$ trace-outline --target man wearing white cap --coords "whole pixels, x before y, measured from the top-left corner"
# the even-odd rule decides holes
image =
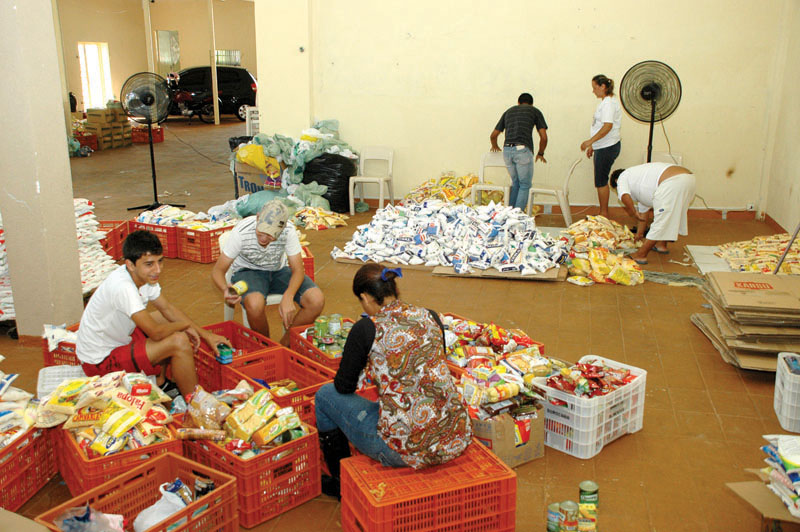
[[[280,343],[287,344],[289,327],[313,323],[324,307],[324,294],[305,273],[301,254],[302,250],[295,227],[289,220],[289,208],[279,200],[272,200],[264,205],[258,215],[245,218],[232,229],[222,246],[220,256],[212,271],[212,279],[216,287],[220,289],[227,304],[234,305],[241,301],[251,328],[269,337],[269,328],[266,315],[266,297],[270,294],[282,294],[279,312],[285,331]],[[233,273],[231,283],[243,281],[247,284],[247,290],[240,295],[231,289],[233,285],[225,281],[225,274],[231,266]]]
[[[651,249],[663,254],[669,253],[667,246],[668,242],[677,240],[678,235],[687,235],[687,212],[695,194],[696,180],[690,170],[681,166],[662,162],[652,162],[625,169],[618,169],[611,174],[610,187],[617,189],[618,196],[628,214],[638,220],[636,240],[644,240],[642,246],[629,256],[640,264],[647,264],[647,255]],[[653,214],[653,222],[645,237],[645,228],[651,210]],[[638,210],[634,208],[634,201],[638,203]]]

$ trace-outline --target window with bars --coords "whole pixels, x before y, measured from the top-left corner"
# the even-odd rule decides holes
[[[216,61],[217,65],[226,66],[241,66],[241,50],[216,50]]]
[[[114,100],[111,80],[108,44],[104,42],[78,42],[78,49],[82,88],[83,105],[84,109],[95,108],[104,108],[108,100]]]

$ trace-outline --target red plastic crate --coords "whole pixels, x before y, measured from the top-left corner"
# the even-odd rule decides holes
[[[128,225],[128,221],[99,221],[98,231],[106,233],[105,238],[100,241],[101,245],[108,255],[112,257],[115,261],[122,258],[122,245],[128,233],[127,229]]]
[[[81,364],[76,354],[76,347],[75,343],[69,342],[62,342],[51,352],[48,348],[48,342],[44,337],[42,340],[44,366],[67,365],[79,365]],[[67,330],[74,332],[78,330],[79,322],[68,327]]]
[[[138,449],[125,451],[102,457],[89,459],[79,447],[72,436],[64,428],[55,428],[53,434],[58,466],[60,472],[71,494],[75,496],[105,483],[141,464],[145,460],[170,452],[182,454],[182,442],[173,435],[173,439]]]
[[[302,248],[302,256],[306,275],[312,280],[315,280],[315,267],[314,258],[309,248],[304,246]]]
[[[304,423],[316,426],[314,395],[322,385],[333,380],[336,372],[297,353],[281,346],[251,356],[233,360],[232,365],[235,371],[223,373],[221,380],[221,389],[232,388],[242,379],[247,379],[255,386],[255,378],[267,383],[288,378],[294,381],[299,389],[293,393],[280,397],[274,396],[275,403],[282,407],[292,406]]]
[[[36,517],[36,521],[51,530],[58,531],[54,521],[68,508],[90,506],[94,509],[106,513],[123,515],[127,524],[131,525],[139,512],[155,503],[161,496],[159,489],[161,485],[179,478],[190,488],[194,487],[195,479],[199,477],[212,479],[216,487],[213,491],[194,501],[167,519],[148,529],[148,532],[210,531],[239,532],[237,485],[234,476],[213,469],[173,453],[168,453],[146,462],[89,491],[59,505]],[[179,520],[187,520],[182,525],[175,525]]]
[[[149,143],[149,134],[147,128],[131,128],[131,138],[133,143]],[[157,127],[152,128],[153,143],[159,143],[164,141],[164,132],[163,128]]]
[[[219,238],[222,234],[233,229],[232,226],[205,231],[177,227],[178,258],[200,263],[211,263],[216,261],[220,256]]]
[[[365,455],[344,459],[341,464],[341,528],[346,531],[394,531],[445,530],[462,531],[513,531],[515,527],[516,501],[516,474],[489,450],[474,439],[472,443],[461,456],[446,464],[419,470],[385,467]]]
[[[251,528],[316,497],[321,493],[319,437],[314,426],[307,426],[309,434],[248,459],[243,459],[212,443],[203,441],[185,441],[185,455],[193,460],[237,478],[240,524],[246,528]]]
[[[79,133],[75,132],[73,136],[78,141],[81,146],[88,146],[94,151],[98,151],[98,140],[96,134],[89,134]]]
[[[313,343],[302,336],[302,333],[309,328],[313,328],[313,324],[290,328],[289,334],[289,347],[293,350],[331,369],[338,370],[341,363],[341,356],[334,357],[326,353],[315,347]],[[344,318],[343,321],[354,323],[353,319]]]
[[[14,512],[38,492],[57,472],[55,455],[49,429],[31,428],[11,444],[0,450],[0,508],[4,508],[9,511]]]
[[[155,234],[161,242],[163,249],[163,256],[166,258],[178,258],[177,227],[145,223],[132,220],[128,224],[131,232],[138,230],[146,230]]]

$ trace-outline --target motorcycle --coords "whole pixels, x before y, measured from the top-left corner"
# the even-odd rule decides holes
[[[192,92],[180,89],[178,84],[179,76],[171,72],[167,79],[167,85],[170,97],[169,115],[180,115],[188,117],[198,116],[201,121],[205,123],[214,123],[214,111],[211,91]]]

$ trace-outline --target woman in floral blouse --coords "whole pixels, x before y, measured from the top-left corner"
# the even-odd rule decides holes
[[[360,268],[353,279],[353,289],[367,315],[352,327],[344,348],[341,364],[333,383],[325,385],[316,394],[316,415],[321,447],[332,477],[323,477],[323,493],[339,497],[339,461],[350,455],[349,441],[360,451],[387,466],[422,468],[447,462],[459,456],[470,443],[471,428],[467,411],[460,399],[446,364],[443,326],[436,312],[400,301],[395,279],[402,276],[400,269],[387,269],[372,262]],[[355,394],[362,371],[377,385],[378,401],[373,402]]]

